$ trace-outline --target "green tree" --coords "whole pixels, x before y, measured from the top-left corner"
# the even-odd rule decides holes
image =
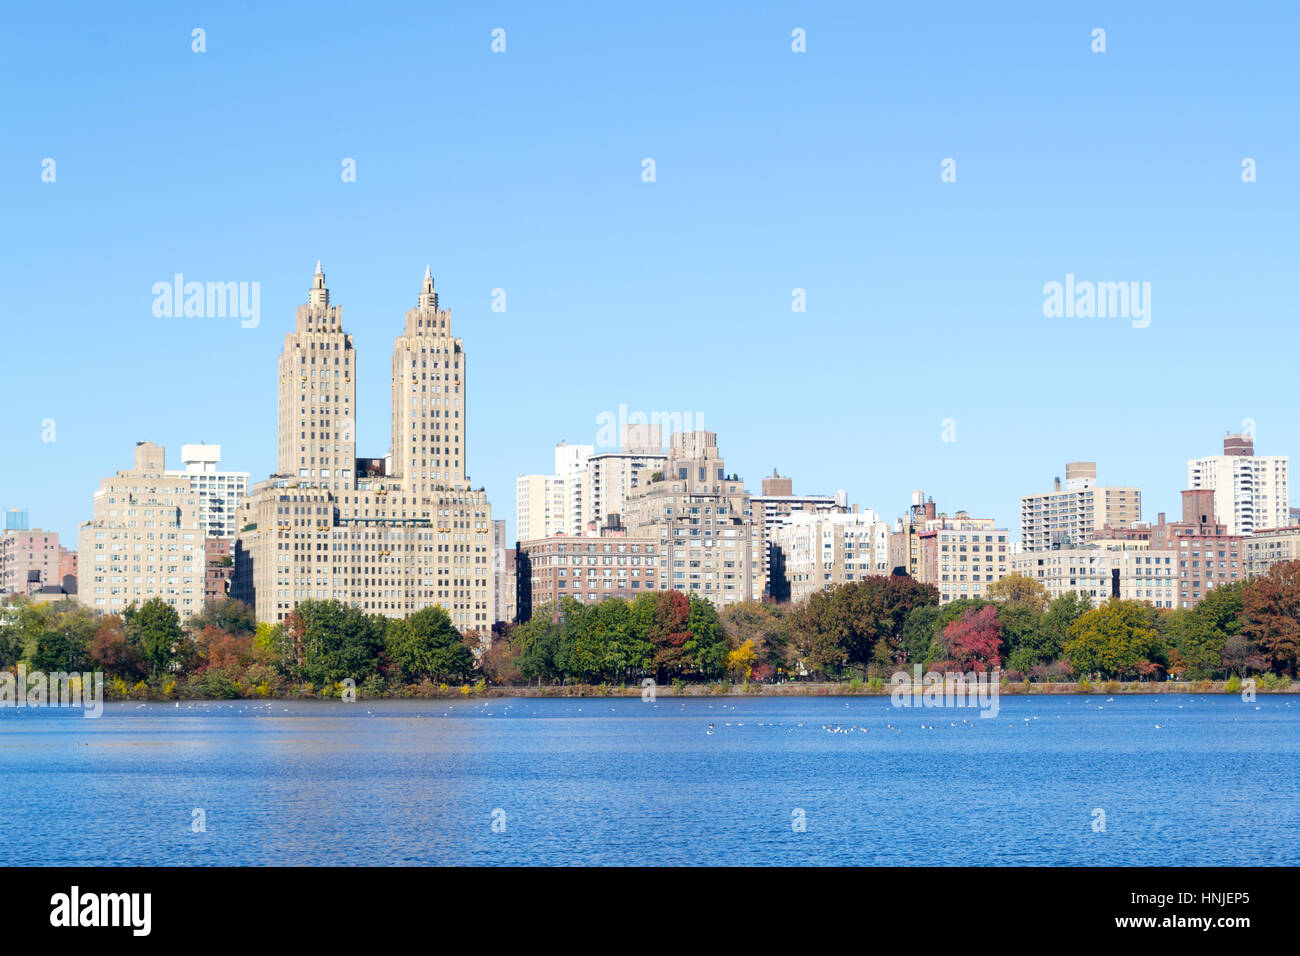
[[[359,609],[331,599],[302,601],[286,621],[286,626],[281,632],[281,657],[286,673],[294,679],[310,681],[318,687],[352,678],[358,685],[379,674],[388,620],[380,615],[368,615]]]
[[[32,669],[49,673],[89,671],[92,667],[91,646],[98,627],[96,615],[88,608],[78,606],[59,612],[37,639],[35,652],[32,658]]]
[[[390,622],[385,638],[388,657],[408,680],[430,680],[436,683],[464,682],[469,680],[474,670],[475,660],[473,653],[463,642],[445,609],[436,605],[416,612],[406,618]]]
[[[138,607],[133,603],[127,608],[122,617],[128,640],[136,649],[151,676],[156,676],[171,669],[180,657],[180,645],[184,638],[177,610],[161,598],[155,596]]]

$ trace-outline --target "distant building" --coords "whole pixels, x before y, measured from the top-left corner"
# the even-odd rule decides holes
[[[1226,525],[1217,519],[1214,505],[1215,491],[1208,489],[1189,489],[1182,492],[1183,515],[1181,522],[1166,522],[1162,512],[1157,524],[1151,527],[1150,551],[1167,550],[1177,553],[1178,573],[1178,607],[1193,608],[1212,588],[1243,579],[1245,571],[1242,561],[1242,536],[1229,534]]]
[[[740,477],[728,474],[713,432],[700,430],[674,433],[663,472],[640,485],[626,498],[624,522],[629,536],[657,542],[661,585],[707,598],[718,608],[754,598],[754,530],[749,511],[749,500]]]
[[[871,577],[889,575],[889,525],[868,509],[860,512],[835,513],[795,512],[772,530],[772,558],[771,595],[776,600],[801,602],[814,593]]]
[[[221,458],[221,446],[214,444],[187,444],[182,446],[183,470],[169,471],[168,475],[189,479],[191,488],[199,498],[199,521],[205,537],[233,539],[237,530],[235,526],[237,510],[249,490],[250,474],[246,472],[220,471],[216,468]]]
[[[1300,524],[1290,527],[1265,530],[1243,538],[1242,546],[1245,572],[1247,576],[1257,576],[1266,574],[1273,566],[1284,562],[1300,560]]]
[[[205,539],[205,572],[204,585],[205,607],[209,607],[215,602],[229,598],[233,571],[233,558],[232,539],[227,537],[210,537]]]
[[[1140,541],[1115,546],[1087,545],[1082,547],[1020,553],[1012,557],[1012,571],[1032,578],[1044,586],[1050,598],[1055,599],[1069,592],[1076,592],[1096,606],[1111,598],[1145,601],[1159,608],[1173,608],[1179,597],[1178,551],[1166,549],[1152,550]]]
[[[996,529],[994,520],[971,518],[965,511],[958,511],[951,518],[944,514],[926,520],[922,529],[916,533],[919,552],[917,580],[935,586],[939,592],[940,603],[945,604],[957,599],[986,597],[989,587],[1010,573],[1010,532],[1006,529]]]
[[[752,589],[756,596],[769,595],[779,600],[778,591],[785,592],[784,584],[777,590],[772,587],[772,552],[775,531],[796,514],[843,514],[849,512],[846,493],[842,490],[833,495],[812,494],[799,496],[794,493],[792,479],[780,476],[774,468],[772,476],[762,479],[761,494],[750,497],[750,512],[754,529],[755,551],[755,581]]]
[[[1096,481],[1096,462],[1073,462],[1066,465],[1066,482],[1063,488],[1059,478],[1055,479],[1053,490],[1043,494],[1021,496],[1021,542],[1024,551],[1048,550],[1055,548],[1078,546],[1088,542],[1103,528],[1125,528],[1141,520],[1141,492],[1136,486],[1097,486]]]
[[[659,539],[627,536],[620,531],[597,537],[558,535],[546,539],[519,542],[516,558],[518,621],[524,623],[540,608],[568,597],[589,605],[614,597],[632,599],[643,593],[663,589],[662,576],[659,566]]]
[[[590,455],[582,476],[582,527],[605,524],[611,515],[623,516],[626,499],[654,475],[664,469],[667,457],[663,450],[661,425],[623,425],[620,450]]]
[[[5,512],[5,521],[4,530],[24,531],[29,529],[29,513],[26,509],[11,508]]]
[[[6,530],[0,534],[0,594],[17,594],[30,595],[44,586],[61,586],[62,576],[59,540],[57,532],[23,528]]]
[[[199,499],[188,479],[165,471],[163,447],[151,442],[138,442],[134,454],[134,467],[102,480],[93,500],[93,518],[79,527],[78,600],[99,613],[120,613],[133,603],[140,604],[158,597],[174,608],[183,621],[202,610],[204,597],[204,535],[199,523]]]
[[[497,620],[492,623],[512,623],[515,619],[517,606],[516,549],[507,547],[506,522],[502,519],[493,520],[493,572],[494,604]]]
[[[1252,436],[1244,434],[1228,434],[1224,440],[1224,454],[1188,460],[1188,488],[1213,490],[1215,511],[1230,535],[1248,535],[1267,529],[1286,527],[1291,524],[1289,501],[1289,457],[1284,455],[1255,456]]]

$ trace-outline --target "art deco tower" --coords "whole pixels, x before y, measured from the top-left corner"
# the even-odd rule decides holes
[[[440,310],[431,272],[427,266],[416,308],[406,311],[404,332],[395,341],[392,369],[392,475],[400,478],[407,491],[426,495],[439,489],[465,490],[466,359],[461,340],[452,336],[450,310]]]
[[[297,307],[295,332],[287,334],[279,363],[279,441],[278,474],[308,481],[319,488],[339,491],[351,489],[355,462],[356,364],[352,337],[342,331],[340,306],[331,306],[324,273],[318,261],[307,303]]]

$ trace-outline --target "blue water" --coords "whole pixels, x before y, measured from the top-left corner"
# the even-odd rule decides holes
[[[1145,697],[1003,697],[998,719],[981,719],[973,709],[894,709],[887,698],[630,699],[164,704],[110,704],[96,721],[67,710],[0,710],[0,862],[6,865],[476,864],[895,865],[915,864],[1246,865],[1300,863],[1300,697]],[[206,831],[192,832],[195,808],[204,810]],[[822,725],[868,728],[831,734]],[[791,826],[802,809],[803,833]]]

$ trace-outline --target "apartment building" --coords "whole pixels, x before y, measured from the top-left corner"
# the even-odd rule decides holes
[[[518,621],[527,621],[539,609],[548,605],[557,606],[562,598],[571,598],[585,604],[593,604],[611,598],[632,599],[648,591],[662,590],[664,586],[659,558],[661,545],[658,538],[629,536],[618,530],[608,530],[600,536],[573,536],[562,534],[540,540],[519,542],[516,556]]]
[[[221,446],[217,444],[184,444],[181,449],[182,469],[168,472],[170,476],[187,478],[200,503],[199,520],[206,537],[233,540],[236,531],[235,524],[239,505],[249,491],[250,473],[218,470],[221,454]]]
[[[1188,488],[1213,490],[1215,512],[1231,535],[1250,535],[1266,529],[1283,528],[1291,524],[1289,500],[1289,457],[1284,455],[1255,456],[1253,436],[1243,434],[1228,434],[1224,440],[1222,455],[1209,456],[1188,461]]]
[[[1052,491],[1043,494],[1021,496],[1021,543],[1024,551],[1049,550],[1053,548],[1076,546],[1089,542],[1103,527],[1124,528],[1139,522],[1141,515],[1141,492],[1136,486],[1097,486],[1096,462],[1073,462],[1066,465],[1066,481],[1063,488],[1059,477],[1055,479]]]
[[[1180,593],[1178,552],[1170,549],[1151,549],[1142,542],[1104,546],[1096,544],[1081,547],[1019,553],[1012,556],[1012,571],[1033,578],[1043,585],[1052,600],[1072,591],[1087,598],[1096,606],[1111,598],[1144,601],[1160,608],[1175,608]]]
[[[772,550],[775,530],[797,514],[844,514],[849,512],[846,491],[840,490],[835,495],[811,494],[795,495],[791,478],[781,476],[774,468],[772,476],[761,479],[761,494],[750,496],[750,513],[755,534],[755,553],[754,557],[755,577],[753,588],[754,594],[777,597],[772,588]]]
[[[740,477],[728,474],[713,432],[698,430],[673,433],[664,469],[634,490],[625,501],[625,523],[629,537],[649,539],[657,544],[661,586],[697,594],[720,608],[754,598],[754,533],[748,498]]]
[[[64,562],[57,532],[24,528],[6,529],[0,536],[0,594],[21,594],[29,596],[40,588],[62,584]],[[23,512],[22,524],[26,524],[26,516]]]
[[[776,600],[798,602],[817,592],[870,577],[889,575],[889,524],[879,519],[870,508],[859,512],[822,513],[803,511],[790,514],[772,530],[771,596]]]
[[[78,540],[78,600],[99,613],[121,614],[128,606],[159,598],[172,606],[183,621],[203,610],[205,578],[205,535],[199,520],[200,502],[188,479],[166,471],[164,447],[147,441],[136,443],[133,467],[101,480],[93,499],[93,518],[80,526]]]
[[[590,455],[583,473],[582,516],[582,534],[593,522],[597,526],[605,524],[612,515],[623,516],[626,498],[654,474],[663,471],[668,457],[663,450],[662,427],[657,424],[624,424],[621,429],[619,450]]]
[[[472,489],[467,475],[468,361],[462,340],[453,334],[451,310],[441,308],[430,270],[394,344],[391,381],[392,429],[390,456],[356,457],[357,362],[353,336],[344,331],[340,307],[332,303],[319,262],[306,303],[297,309],[295,330],[287,334],[279,362],[279,461],[277,473],[255,485],[239,510],[232,595],[253,605],[259,622],[282,622],[302,600],[334,598],[368,612],[399,618],[433,605],[443,606],[458,629],[487,631],[495,620],[491,508],[483,489]]]
[[[986,596],[990,585],[1006,576],[1010,571],[1011,547],[1009,530],[995,528],[993,519],[976,519],[959,510],[951,518],[942,514],[926,521],[924,528],[916,533],[919,555],[917,581],[934,585],[938,589],[941,605],[962,598],[980,598]]]
[[[1177,554],[1178,582],[1177,607],[1192,608],[1214,587],[1240,580],[1246,575],[1242,557],[1242,536],[1229,534],[1225,523],[1218,520],[1214,507],[1215,493],[1212,489],[1190,489],[1182,491],[1182,521],[1167,522],[1163,513],[1159,514],[1157,524],[1151,527],[1150,551],[1171,551]]]
[[[1256,576],[1266,574],[1273,566],[1284,562],[1300,560],[1300,525],[1290,527],[1264,530],[1243,538],[1242,543],[1244,567],[1247,576]]]

